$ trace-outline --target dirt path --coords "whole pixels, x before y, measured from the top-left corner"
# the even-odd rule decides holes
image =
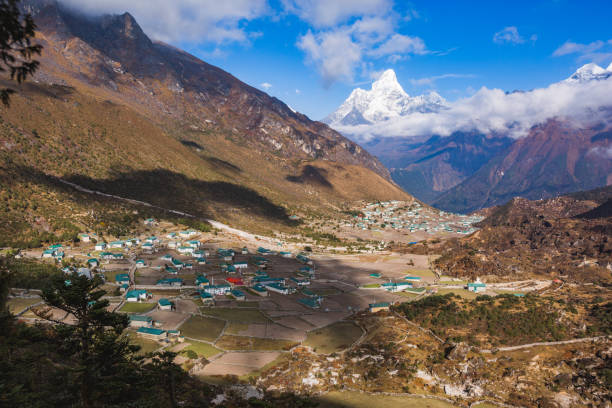
[[[546,346],[563,345],[577,343],[582,342],[595,341],[604,339],[608,339],[612,338],[612,336],[599,336],[593,337],[574,339],[561,341],[546,342],[542,342],[526,344],[514,346],[502,347],[495,349],[497,351],[510,351],[541,346]],[[485,353],[492,353],[493,350],[482,349],[478,352]]]

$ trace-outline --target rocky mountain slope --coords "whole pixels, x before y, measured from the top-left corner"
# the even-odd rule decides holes
[[[611,131],[609,125],[602,124],[588,128],[577,128],[572,124],[564,121],[550,120],[544,124],[534,127],[526,137],[517,140],[486,163],[464,181],[447,191],[434,201],[434,205],[442,209],[461,212],[468,212],[487,207],[504,203],[514,197],[519,196],[531,199],[551,198],[569,192],[593,189],[597,187],[612,184],[612,161],[607,149],[612,145]]]
[[[38,25],[37,39],[44,46],[40,68],[33,80],[21,87],[10,108],[3,111],[0,149],[1,165],[5,174],[30,173],[39,177],[57,176],[93,188],[203,216],[210,216],[252,228],[272,223],[284,225],[290,212],[335,211],[347,202],[364,199],[400,199],[409,197],[390,180],[389,174],[382,164],[359,146],[323,124],[293,111],[282,102],[244,83],[227,73],[169,45],[150,41],[130,14],[95,17],[82,15],[51,0],[29,0],[23,3]]]
[[[411,250],[425,249],[444,255],[434,262],[440,273],[444,275],[467,277],[471,279],[486,277],[489,281],[502,280],[519,280],[533,277],[560,278],[569,282],[591,282],[606,286],[612,284],[612,221],[609,208],[612,195],[612,186],[603,189],[545,200],[530,201],[523,198],[515,198],[504,205],[492,210],[486,219],[479,224],[480,230],[469,236],[437,244],[420,244]]]
[[[364,147],[382,159],[385,164],[390,170],[392,178],[407,191],[428,203],[433,203],[441,195],[470,177],[491,159],[502,152],[512,144],[513,140],[506,137],[493,137],[476,132],[465,132],[457,131],[446,137],[433,136],[424,142],[414,142],[401,138],[377,138],[364,143]]]

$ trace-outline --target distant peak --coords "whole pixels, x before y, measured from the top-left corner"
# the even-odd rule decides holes
[[[606,70],[612,72],[612,61],[608,66]]]
[[[393,69],[386,69],[382,74],[372,85],[372,90],[390,90],[397,89],[403,91],[403,89],[399,83],[396,74]]]
[[[589,63],[582,66],[575,71],[566,81],[571,82],[584,82],[593,80],[597,80],[606,79],[612,75],[612,64],[605,69],[598,65],[594,63]]]
[[[576,72],[577,73],[589,73],[600,74],[606,72],[603,68],[598,65],[594,63],[588,63],[579,68]]]

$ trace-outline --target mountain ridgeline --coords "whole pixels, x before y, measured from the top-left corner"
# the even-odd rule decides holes
[[[580,122],[561,116],[553,116],[529,128],[526,135],[517,138],[503,132],[482,132],[476,129],[458,129],[447,135],[427,134],[404,136],[406,118],[413,118],[415,123],[453,109],[453,105],[434,92],[410,97],[402,88],[392,70],[387,70],[372,86],[371,90],[355,89],[341,106],[324,120],[344,134],[362,142],[364,147],[379,158],[390,170],[393,180],[416,197],[441,209],[456,212],[468,212],[504,203],[517,196],[533,199],[548,198],[571,192],[591,189],[612,184],[612,162],[610,154],[612,147],[612,111],[608,105],[598,106],[597,118]],[[608,83],[612,75],[612,64],[605,69],[593,64],[586,64],[565,80],[552,85],[577,88]],[[459,109],[454,115],[467,115]]]
[[[150,40],[130,14],[97,16],[84,15],[53,0],[27,0],[21,4],[38,25],[37,40],[44,48],[40,59],[40,68],[32,80],[21,86],[10,108],[3,112],[0,128],[0,170],[7,178],[28,173],[41,177],[59,177],[93,189],[140,200],[203,217],[212,217],[255,229],[272,223],[277,226],[287,225],[289,212],[333,212],[349,201],[411,198],[392,182],[387,169],[364,149],[322,123],[295,112],[282,102],[242,82],[228,73],[172,46]]]

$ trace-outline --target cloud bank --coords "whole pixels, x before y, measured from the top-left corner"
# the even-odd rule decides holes
[[[605,80],[597,80],[586,82],[576,82],[564,81],[553,84],[547,87],[525,92],[506,93],[499,89],[490,89],[483,87],[472,96],[458,100],[450,104],[449,108],[436,113],[414,113],[373,125],[346,126],[336,127],[339,131],[362,141],[366,141],[374,137],[416,137],[437,134],[445,137],[455,131],[464,131],[476,129],[484,133],[495,132],[517,138],[526,136],[531,127],[554,117],[570,119],[581,126],[601,119],[604,114],[611,117],[612,97],[612,77]],[[606,112],[603,107],[609,107]]]
[[[250,38],[258,33],[251,33],[244,26],[245,22],[261,17],[268,11],[267,0],[131,0],[127,2],[123,0],[59,0],[64,4],[75,9],[94,15],[105,14],[121,14],[128,11],[133,15],[148,35],[157,40],[172,43],[182,42],[203,43],[207,42],[220,44],[231,42],[248,43]]]

